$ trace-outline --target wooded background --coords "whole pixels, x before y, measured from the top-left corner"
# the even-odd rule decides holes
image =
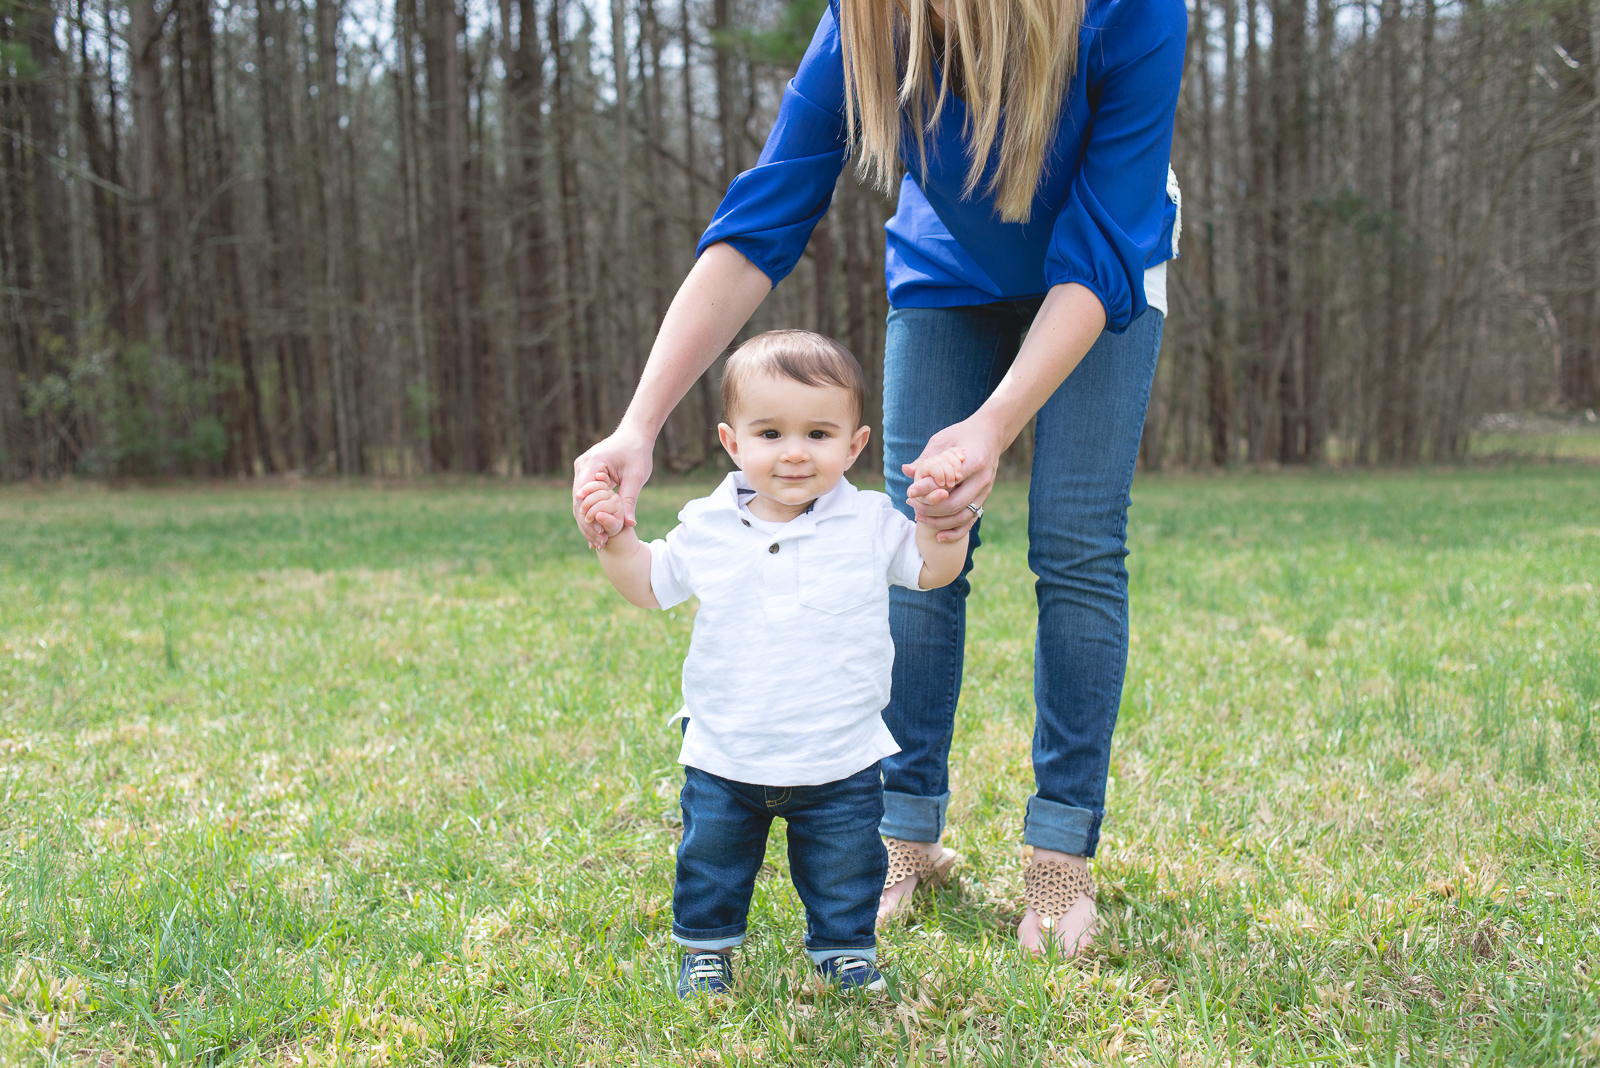
[[[729,179],[753,161],[824,0],[346,0],[0,0],[0,478],[138,474],[248,475],[280,472],[403,475],[431,472],[567,473],[572,457],[614,425],[631,393],[658,322]],[[1595,71],[1600,5],[1591,0],[1191,0],[1188,57],[1173,158],[1184,192],[1183,254],[1168,276],[1172,307],[1142,455],[1145,464],[1407,464],[1460,458],[1483,413],[1600,407],[1600,118]],[[799,269],[770,297],[748,330],[798,324],[841,337],[878,377],[885,306],[882,224],[894,205],[846,173]],[[660,463],[679,471],[716,458],[712,375],[676,411],[661,441]]]

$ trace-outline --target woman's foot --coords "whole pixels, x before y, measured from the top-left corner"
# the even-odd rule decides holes
[[[918,878],[914,873],[885,888],[881,894],[876,923],[882,924],[909,912],[912,906],[912,898],[918,884]],[[944,853],[942,841],[928,843],[899,840],[903,846],[910,847],[923,854],[931,864],[939,860]]]
[[[1022,947],[1043,956],[1053,949],[1064,957],[1075,956],[1090,946],[1099,922],[1092,881],[1088,879],[1086,857],[1035,848],[1030,864],[1048,867],[1066,866],[1065,878],[1040,879],[1036,876],[1030,880],[1029,905],[1018,927],[1018,940]],[[1054,911],[1065,904],[1061,885],[1081,889],[1062,911]],[[1042,909],[1050,909],[1048,916]]]

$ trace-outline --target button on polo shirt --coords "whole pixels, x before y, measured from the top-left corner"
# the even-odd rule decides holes
[[[888,585],[916,588],[923,560],[915,545],[915,523],[895,510],[886,494],[859,490],[845,481],[817,500],[809,512],[783,524],[754,517],[740,502],[751,493],[741,473],[735,471],[711,495],[684,506],[677,529],[650,544],[652,592],[663,609],[697,596],[700,602],[683,671],[684,716],[689,719],[679,762],[740,782],[777,786],[816,785],[844,778],[899,750],[880,715],[888,700],[894,651],[888,628]]]

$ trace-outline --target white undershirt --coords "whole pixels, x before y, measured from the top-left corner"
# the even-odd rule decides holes
[[[1155,266],[1147,269],[1144,276],[1144,286],[1148,306],[1159,310],[1165,318],[1168,312],[1167,291],[1167,262],[1163,262]]]

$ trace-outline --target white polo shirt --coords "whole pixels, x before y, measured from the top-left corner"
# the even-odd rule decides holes
[[[858,490],[846,481],[816,500],[808,512],[784,524],[761,520],[742,504],[752,494],[741,472],[731,473],[710,496],[689,502],[679,514],[680,526],[650,545],[652,591],[663,609],[695,596],[701,600],[681,681],[688,724],[679,762],[735,781],[772,786],[816,785],[843,779],[900,750],[880,716],[888,701],[894,651],[888,624],[888,584],[916,589],[923,560],[915,544],[915,523],[895,510],[884,493]]]

